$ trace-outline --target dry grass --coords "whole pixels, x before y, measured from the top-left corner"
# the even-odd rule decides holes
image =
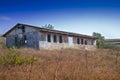
[[[36,56],[38,57],[38,61],[32,64],[26,65],[17,66],[11,67],[13,66],[8,66],[1,64],[0,65],[0,80],[120,80],[120,58],[118,54],[116,58],[116,53],[118,53],[118,51],[108,50],[99,50],[101,49],[94,51],[76,50],[72,49],[58,50],[49,51],[51,50],[44,50],[38,51],[40,50],[24,49],[21,49],[17,50],[21,56],[31,55],[32,56]],[[0,55],[3,55],[9,51],[9,49],[0,47]]]
[[[6,40],[6,38],[4,37],[2,37],[1,33],[0,35],[0,44],[5,44]]]

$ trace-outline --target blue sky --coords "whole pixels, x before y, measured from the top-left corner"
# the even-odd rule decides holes
[[[1,0],[0,3],[0,34],[3,34],[11,28],[17,23],[21,23],[33,25],[38,26],[42,26],[46,24],[51,24],[56,27],[54,29],[66,31],[79,33],[83,34],[92,35],[93,32],[98,32],[102,34],[106,38],[120,38],[120,1],[118,0]]]

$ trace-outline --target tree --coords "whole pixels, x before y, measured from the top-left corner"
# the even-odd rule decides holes
[[[104,36],[103,36],[99,33],[93,32],[93,36],[97,38],[96,44],[98,48],[102,48],[104,45]]]
[[[47,25],[47,23],[44,27],[43,25],[43,28],[50,29],[52,29],[53,31],[54,27],[54,26],[50,24]]]

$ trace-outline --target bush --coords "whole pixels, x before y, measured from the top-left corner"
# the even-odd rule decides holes
[[[32,56],[34,57],[27,56],[25,57],[20,56],[16,51],[9,51],[7,54],[1,57],[0,58],[0,62],[4,64],[11,65],[15,65],[13,66],[17,65],[28,64],[30,64],[37,60],[37,57]]]

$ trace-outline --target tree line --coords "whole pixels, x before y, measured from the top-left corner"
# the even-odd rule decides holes
[[[120,50],[120,46],[113,44],[105,42],[105,37],[100,34],[101,33],[93,32],[92,36],[96,38],[96,44],[97,48],[112,49],[115,49]]]

